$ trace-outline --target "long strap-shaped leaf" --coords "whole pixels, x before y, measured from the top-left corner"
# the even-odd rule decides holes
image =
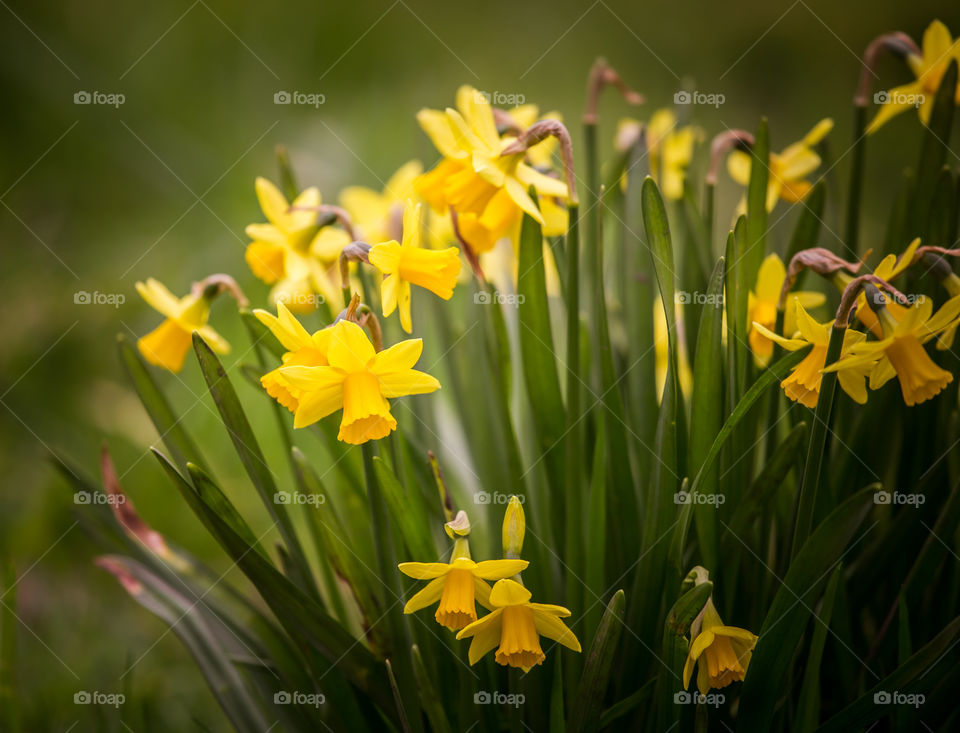
[[[930,673],[932,669],[948,652],[960,632],[960,616],[951,622],[927,644],[914,654],[907,661],[865,693],[854,702],[817,729],[818,733],[842,733],[867,726],[890,712],[891,708],[889,704],[878,704],[876,694],[884,692],[891,694],[895,692],[918,694],[933,687],[941,679],[937,673]]]
[[[836,508],[814,531],[793,561],[765,617],[742,690],[738,731],[764,733],[770,730],[776,702],[791,659],[813,613],[812,609],[818,598],[833,566],[840,561],[843,551],[873,506],[874,489],[869,487],[859,491]]]
[[[625,603],[625,593],[619,589],[610,600],[590,649],[586,662],[578,691],[573,703],[567,730],[572,733],[597,729],[600,717],[600,712],[618,642],[623,626],[623,618]]]

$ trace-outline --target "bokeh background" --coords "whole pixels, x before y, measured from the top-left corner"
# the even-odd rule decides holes
[[[214,0],[138,3],[98,0],[39,3],[5,0],[0,6],[0,151],[0,554],[16,567],[19,665],[15,679],[28,730],[220,730],[227,724],[185,651],[163,623],[132,602],[112,578],[91,563],[98,550],[74,519],[71,492],[49,463],[53,451],[94,476],[101,441],[109,443],[129,494],[153,526],[224,571],[227,566],[145,451],[157,436],[125,380],[116,357],[115,334],[142,335],[159,319],[135,293],[134,282],[152,275],[181,293],[196,279],[217,270],[233,274],[256,303],[267,294],[244,265],[245,224],[262,220],[252,186],[257,174],[277,179],[274,147],[285,143],[303,185],[318,185],[328,202],[350,183],[380,188],[396,167],[414,156],[431,165],[436,156],[413,118],[419,108],[451,105],[458,84],[518,96],[577,121],[583,108],[586,73],[600,54],[649,99],[645,108],[630,111],[611,93],[601,104],[604,144],[609,146],[617,118],[669,105],[680,88],[725,95],[723,106],[684,108],[711,135],[727,127],[754,129],[761,114],[770,119],[773,149],[783,148],[827,115],[837,120],[826,157],[832,194],[841,190],[848,173],[852,95],[859,71],[858,57],[874,35],[899,28],[916,38],[935,16],[960,32],[960,7],[933,0],[900,3],[804,1],[727,3],[601,0],[459,3],[421,0],[263,3]],[[256,501],[233,456],[192,362],[180,376],[159,375],[195,435],[203,437],[221,481],[256,526]],[[917,121],[904,113],[869,148],[863,238],[880,235],[895,185],[873,172],[900,169],[915,157],[916,135],[901,138]],[[127,703],[114,714],[75,706],[72,697],[80,689],[127,693]],[[241,359],[246,341],[225,298],[214,307],[213,322],[238,347],[227,363]],[[829,199],[822,244],[835,246],[843,218],[836,197]],[[274,105],[280,90],[324,94],[318,107]],[[885,60],[875,88],[888,88],[907,79],[903,66]],[[75,93],[123,94],[121,106],[74,104]],[[75,303],[78,291],[124,295],[120,306]],[[717,216],[725,221],[740,194],[724,176]],[[265,405],[243,386],[255,419],[266,419]]]

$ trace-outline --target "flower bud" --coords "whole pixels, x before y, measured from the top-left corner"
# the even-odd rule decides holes
[[[448,536],[452,539],[469,536],[471,529],[470,521],[465,511],[460,510],[452,521],[445,523],[444,528]]]
[[[523,508],[517,496],[513,495],[509,500],[505,513],[502,529],[502,542],[504,557],[508,559],[515,559],[520,558],[525,534],[525,517]]]

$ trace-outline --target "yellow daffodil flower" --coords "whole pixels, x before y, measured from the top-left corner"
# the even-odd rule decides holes
[[[428,374],[412,369],[422,353],[422,339],[405,340],[383,351],[377,353],[361,327],[353,322],[342,320],[330,327],[327,355],[328,366],[281,366],[280,373],[285,381],[300,392],[294,419],[294,428],[305,427],[339,410],[343,410],[338,439],[351,444],[359,444],[384,437],[396,428],[396,420],[391,414],[388,399],[408,395],[430,393],[440,388],[439,382]]]
[[[368,242],[379,242],[401,238],[402,214],[406,200],[416,197],[414,182],[423,172],[422,165],[419,160],[411,160],[399,168],[386,183],[382,192],[362,186],[351,186],[342,190],[339,196],[340,205],[350,214],[358,239]]]
[[[852,347],[848,356],[825,368],[825,372],[838,371],[866,363],[874,364],[870,376],[870,389],[878,389],[895,376],[898,378],[905,404],[911,406],[924,402],[942,391],[953,379],[952,374],[935,364],[922,346],[927,341],[954,326],[960,318],[960,296],[948,300],[936,313],[932,315],[933,303],[929,297],[922,297],[911,307],[907,309],[899,322],[884,306],[879,315],[885,338],[878,341],[862,342]]]
[[[658,402],[661,401],[667,373],[669,357],[669,343],[666,318],[661,298],[656,297],[654,301],[654,324],[655,374]],[[686,346],[682,313],[682,308],[676,307],[676,323],[678,351],[677,377],[681,392],[686,399],[690,398],[692,392],[693,378]]]
[[[461,267],[459,249],[455,247],[439,250],[420,248],[421,232],[421,205],[408,201],[403,213],[402,244],[394,240],[376,245],[369,251],[369,262],[384,275],[381,287],[381,299],[384,317],[388,317],[399,307],[401,326],[408,333],[412,331],[411,308],[411,283],[425,288],[444,300],[449,300],[452,296]]]
[[[245,259],[256,277],[273,287],[270,297],[272,303],[282,302],[295,312],[307,312],[315,308],[318,294],[338,310],[343,299],[338,283],[337,261],[344,246],[350,242],[350,238],[345,231],[329,226],[317,229],[317,212],[310,210],[295,210],[314,208],[321,204],[321,196],[317,188],[307,188],[290,204],[276,186],[265,178],[256,178],[256,192],[261,208],[269,223],[253,224],[246,226],[246,234],[253,240],[247,247]]]
[[[530,602],[531,594],[524,586],[512,579],[501,579],[494,585],[489,598],[490,606],[494,608],[492,612],[463,628],[457,635],[457,639],[472,638],[468,654],[471,666],[496,647],[495,660],[501,665],[528,669],[543,662],[545,658],[539,639],[541,635],[553,640],[577,652],[581,652],[581,646],[575,635],[560,619],[570,616],[570,611],[560,606]]]
[[[917,108],[919,116],[924,124],[929,123],[935,97],[943,76],[951,60],[956,59],[960,64],[960,39],[952,39],[949,29],[939,20],[935,20],[928,26],[923,35],[921,55],[911,54],[907,59],[907,63],[915,77],[915,81],[895,88],[884,93],[885,102],[867,128],[867,134],[871,134],[892,118],[911,106]],[[958,84],[955,95],[955,103],[960,105],[960,84]]]
[[[749,293],[747,321],[750,325],[748,331],[748,339],[757,367],[765,367],[769,362],[773,353],[773,343],[768,336],[753,327],[754,322],[764,326],[766,330],[771,331],[775,329],[777,317],[777,308],[787,269],[777,254],[770,254],[764,259],[758,272],[756,288]],[[825,302],[825,295],[816,292],[794,291],[792,299],[788,299],[784,316],[784,332],[793,334],[796,330],[796,312],[793,303],[798,303],[808,309],[816,307]]]
[[[658,183],[665,199],[680,200],[683,196],[686,171],[692,160],[695,144],[703,138],[703,133],[700,128],[693,126],[678,127],[676,115],[672,110],[665,108],[655,112],[645,126],[650,174]],[[616,135],[617,149],[622,149],[636,139],[643,124],[635,119],[625,118],[619,122]]]
[[[192,333],[196,331],[215,352],[223,354],[229,353],[230,345],[207,322],[209,317],[210,301],[201,295],[190,294],[180,298],[176,297],[159,281],[151,278],[144,282],[136,282],[136,290],[146,302],[165,317],[161,325],[137,341],[138,348],[145,361],[177,373],[182,369],[186,355],[192,344]]]
[[[532,185],[540,195],[567,198],[566,183],[542,173],[523,162],[525,153],[503,156],[499,155],[515,138],[498,134],[491,106],[485,96],[469,86],[462,86],[457,93],[457,109],[437,110],[423,109],[418,115],[419,123],[443,156],[443,161],[417,181],[417,190],[436,212],[455,211],[460,235],[478,252],[490,251],[501,237],[517,238],[522,213],[526,212],[543,226],[544,217],[527,191]]]
[[[900,257],[890,253],[874,269],[873,274],[880,279],[890,282],[901,274],[912,264],[915,253],[921,242],[920,238],[915,238]],[[873,310],[868,307],[865,294],[861,291],[856,300],[856,318],[878,338],[882,338],[883,333],[880,322]],[[907,308],[897,303],[888,301],[886,306],[891,315],[897,320],[901,320]],[[849,282],[850,276],[843,274],[841,282]]]
[[[282,303],[277,304],[278,315],[274,316],[268,312],[260,309],[255,310],[254,314],[273,334],[287,351],[282,356],[282,366],[326,366],[330,335],[330,328],[322,329],[311,335]],[[302,390],[297,389],[283,377],[279,367],[262,376],[260,381],[266,392],[293,413],[297,411]]]
[[[470,559],[469,549],[465,537],[456,540],[450,563],[405,562],[398,565],[399,570],[411,578],[431,581],[405,604],[404,613],[411,614],[440,601],[435,616],[438,623],[454,631],[461,630],[477,620],[476,601],[488,608],[491,589],[486,582],[513,576],[528,567],[528,561],[518,559],[490,560],[477,563]]]
[[[717,612],[711,598],[707,601],[697,632],[691,627],[691,635],[695,635],[691,644],[683,672],[683,687],[688,688],[694,665],[698,665],[697,686],[701,695],[706,695],[711,688],[722,688],[736,681],[741,681],[745,678],[758,636],[749,631],[741,628],[724,625]]]
[[[791,374],[780,383],[789,399],[813,409],[817,404],[833,321],[822,324],[813,319],[799,303],[795,303],[798,332],[793,338],[786,338],[777,334],[758,323],[752,324],[761,334],[789,351],[795,351],[812,344],[810,352],[791,370]],[[838,382],[845,392],[860,405],[867,401],[866,379],[872,368],[873,364],[865,364],[842,370],[838,373]],[[850,352],[851,348],[865,339],[866,335],[852,329],[846,329],[840,358]]]
[[[767,211],[772,211],[779,199],[792,203],[801,201],[808,195],[813,185],[805,178],[820,166],[821,160],[819,156],[812,148],[828,134],[833,126],[833,119],[825,118],[816,124],[812,130],[800,141],[792,144],[779,153],[771,153],[769,161],[769,176],[766,200]],[[733,150],[727,160],[728,172],[735,181],[745,187],[749,184],[751,165],[751,155],[741,150]],[[738,214],[746,211],[745,196],[740,203]]]

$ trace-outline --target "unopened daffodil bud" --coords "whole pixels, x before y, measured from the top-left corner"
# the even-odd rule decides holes
[[[502,544],[504,556],[511,559],[520,557],[523,545],[525,533],[525,517],[523,507],[518,497],[514,494],[509,500],[505,513],[502,529]]]
[[[450,539],[455,539],[459,537],[468,537],[470,533],[471,527],[469,519],[465,511],[460,510],[454,518],[454,519],[444,524],[445,531]]]

